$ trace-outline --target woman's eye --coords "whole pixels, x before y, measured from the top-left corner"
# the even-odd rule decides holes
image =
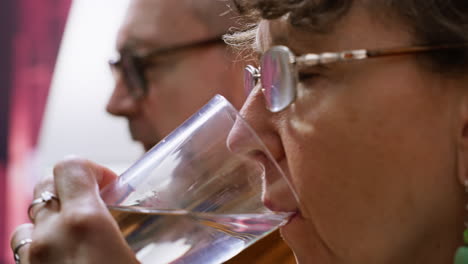
[[[314,84],[318,81],[323,79],[329,75],[330,69],[328,66],[324,65],[316,65],[318,66],[306,67],[297,70],[298,74],[298,81],[303,83],[310,84]]]
[[[300,82],[306,82],[314,80],[320,77],[322,75],[316,72],[299,72],[298,74],[298,78]]]

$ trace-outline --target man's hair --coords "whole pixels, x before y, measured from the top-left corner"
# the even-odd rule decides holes
[[[376,19],[389,19],[396,18],[409,26],[408,31],[413,35],[415,44],[435,44],[468,43],[468,2],[464,0],[361,0],[369,9],[371,13],[375,14]],[[233,0],[232,5],[241,14],[256,18],[273,19],[288,15],[289,22],[293,26],[307,29],[316,32],[327,32],[333,29],[333,25],[345,15],[355,1],[351,0]],[[447,72],[468,66],[468,55],[467,48],[442,52],[436,52],[427,54],[432,66],[436,66],[436,70]]]

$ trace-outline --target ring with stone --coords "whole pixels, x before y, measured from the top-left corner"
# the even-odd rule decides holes
[[[59,199],[52,193],[48,191],[43,191],[45,192],[42,192],[39,198],[34,199],[31,203],[28,208],[28,215],[30,220],[33,221],[34,221],[33,208],[35,206],[42,203],[46,204],[52,201],[53,200],[59,201]]]

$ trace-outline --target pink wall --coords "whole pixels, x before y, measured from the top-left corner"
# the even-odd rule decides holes
[[[32,175],[32,166],[31,162],[37,142],[40,127],[59,46],[71,0],[51,0],[47,1],[27,0],[8,0],[0,6],[3,11],[8,14],[13,26],[9,28],[7,38],[10,45],[9,78],[9,87],[0,90],[5,97],[9,97],[8,106],[1,104],[0,109],[3,113],[7,112],[8,116],[0,128],[7,131],[0,131],[0,135],[6,135],[7,143],[0,152],[6,153],[6,160],[0,160],[0,201],[5,200],[6,204],[0,203],[0,231],[0,253],[0,263],[13,263],[11,252],[9,248],[9,236],[16,225],[28,221],[26,214],[27,207],[32,198],[31,195],[32,183],[36,175]]]

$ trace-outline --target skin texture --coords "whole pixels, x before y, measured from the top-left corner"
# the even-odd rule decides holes
[[[20,248],[21,264],[36,263],[135,263],[133,252],[127,247],[114,221],[110,216],[99,196],[98,188],[115,178],[114,174],[91,162],[78,159],[70,159],[57,165],[54,177],[46,177],[36,185],[34,198],[46,190],[54,193],[68,205],[67,196],[73,196],[73,206],[59,206],[54,202],[42,207],[38,206],[34,208],[37,219],[34,223],[19,226],[12,236],[11,247],[15,248],[21,239],[32,238],[34,243]],[[235,107],[240,108],[245,97],[242,87],[242,71],[244,64],[226,45],[218,44],[207,47],[185,50],[155,59],[158,65],[147,70],[146,75],[149,86],[149,91],[146,97],[136,100],[128,94],[128,88],[121,77],[116,78],[116,85],[107,106],[108,113],[127,118],[133,139],[139,141],[147,150],[175,128],[196,111],[217,93],[224,95]],[[223,5],[214,7],[210,1],[132,0],[125,20],[119,31],[117,46],[117,50],[130,49],[138,54],[145,54],[153,50],[175,45],[186,44],[218,36],[226,30],[230,20],[216,17],[226,9]],[[264,241],[256,244],[228,263],[273,263],[294,263],[294,258],[289,249],[279,236],[277,231]],[[196,15],[206,15],[201,22]],[[188,9],[189,4],[194,5],[197,10]],[[210,23],[209,29],[205,23]]]
[[[50,263],[61,263],[65,264],[80,263],[123,263],[127,264],[138,263],[134,255],[120,234],[119,229],[99,195],[99,189],[114,180],[118,176],[105,168],[86,160],[74,158],[70,158],[61,162],[55,166],[53,175],[44,178],[34,187],[35,198],[45,191],[54,192],[60,199],[60,204],[54,201],[45,205],[36,206],[34,212],[35,219],[33,224],[25,224],[18,227],[13,235],[11,242],[12,249],[20,240],[28,237],[33,239],[33,243],[26,245],[20,249],[21,264]]]
[[[145,98],[136,100],[130,96],[123,80],[118,78],[112,95],[107,106],[107,111],[114,115],[128,119],[129,129],[134,140],[141,142],[145,150],[149,149],[194,113],[217,93],[227,98],[236,108],[240,108],[246,97],[242,88],[243,84],[242,72],[246,62],[226,45],[218,44],[208,47],[186,50],[156,59],[159,65],[147,70],[147,78],[149,85],[149,92]],[[214,5],[212,1],[190,0],[177,1],[169,0],[133,0],[124,23],[118,34],[117,49],[129,48],[144,55],[153,50],[179,44],[185,44],[218,36],[234,25],[235,19],[222,17],[218,15],[225,12],[227,7],[221,1]],[[247,263],[253,261],[257,263],[271,263],[273,258],[277,263],[294,263],[294,257],[277,232],[268,239],[256,244],[229,261],[228,263]]]
[[[454,249],[461,244],[466,198],[462,184],[468,177],[468,99],[465,76],[443,75],[427,71],[427,67],[422,67],[414,55],[365,60],[310,69],[316,75],[301,81],[297,88],[297,98],[293,104],[280,113],[271,113],[265,109],[264,98],[258,86],[249,96],[241,112],[263,140],[287,175],[299,197],[300,202],[278,196],[276,191],[266,190],[271,206],[299,213],[280,231],[295,253],[300,264],[319,263],[384,263],[452,263]],[[76,261],[59,261],[83,252],[97,263],[132,263],[132,259],[118,237],[116,228],[111,225],[100,231],[107,237],[106,245],[113,253],[98,247],[103,241],[87,236],[88,232],[96,232],[94,224],[83,221],[83,216],[90,217],[102,226],[113,221],[97,198],[97,187],[115,176],[98,166],[82,160],[70,160],[58,165],[53,179],[45,180],[35,188],[36,196],[44,190],[54,191],[66,202],[38,210],[36,224],[54,226],[54,240],[36,230],[31,234],[31,225],[20,226],[12,239],[12,245],[16,245],[21,238],[32,237],[36,242],[23,248],[20,253],[34,255],[52,263],[91,263],[80,259]],[[286,44],[297,54],[365,48],[380,48],[408,46],[414,41],[397,19],[381,24],[358,1],[332,32],[319,35],[289,27],[286,20],[261,21],[258,34],[259,49],[263,51],[276,44]],[[242,136],[241,132],[232,134],[229,144],[235,145]],[[262,161],[262,154],[252,148],[253,157]],[[27,251],[41,246],[49,254],[40,254],[40,250]],[[82,204],[85,210],[75,210]],[[68,220],[71,226],[63,226]],[[115,256],[115,260],[104,259]]]
[[[344,63],[303,70],[316,75],[301,81],[297,88],[297,98],[293,104],[280,113],[272,113],[265,109],[264,97],[258,87],[249,97],[240,112],[258,133],[288,176],[300,200],[300,204],[283,198],[273,190],[268,197],[273,206],[287,211],[296,210],[300,212],[289,224],[281,228],[282,235],[295,253],[299,263],[451,263],[456,247],[462,244],[461,237],[463,227],[465,198],[462,183],[466,177],[466,132],[467,116],[466,77],[445,76],[425,70],[414,56],[401,56]],[[290,27],[285,18],[271,21],[262,20],[257,36],[258,49],[264,51],[273,45],[288,45],[295,54],[314,53],[365,48],[381,48],[410,46],[413,40],[398,20],[379,22],[358,1],[329,34],[315,34]],[[236,138],[231,138],[231,144],[235,144]]]
[[[130,131],[134,140],[141,142],[146,150],[150,148],[189,117],[217,93],[224,95],[235,106],[240,108],[245,98],[242,89],[242,81],[240,77],[243,67],[243,62],[233,63],[236,58],[225,45],[220,44],[207,47],[190,49],[160,57],[156,59],[157,65],[147,70],[146,74],[149,85],[149,91],[146,97],[136,101],[129,95],[122,78],[117,78],[115,88],[107,106],[107,111],[113,115],[125,117],[128,121]],[[132,1],[124,23],[118,34],[117,49],[129,48],[139,54],[145,54],[153,50],[170,46],[190,43],[215,37],[224,32],[213,32],[195,17],[192,11],[174,1],[161,0],[157,1],[149,0]]]

